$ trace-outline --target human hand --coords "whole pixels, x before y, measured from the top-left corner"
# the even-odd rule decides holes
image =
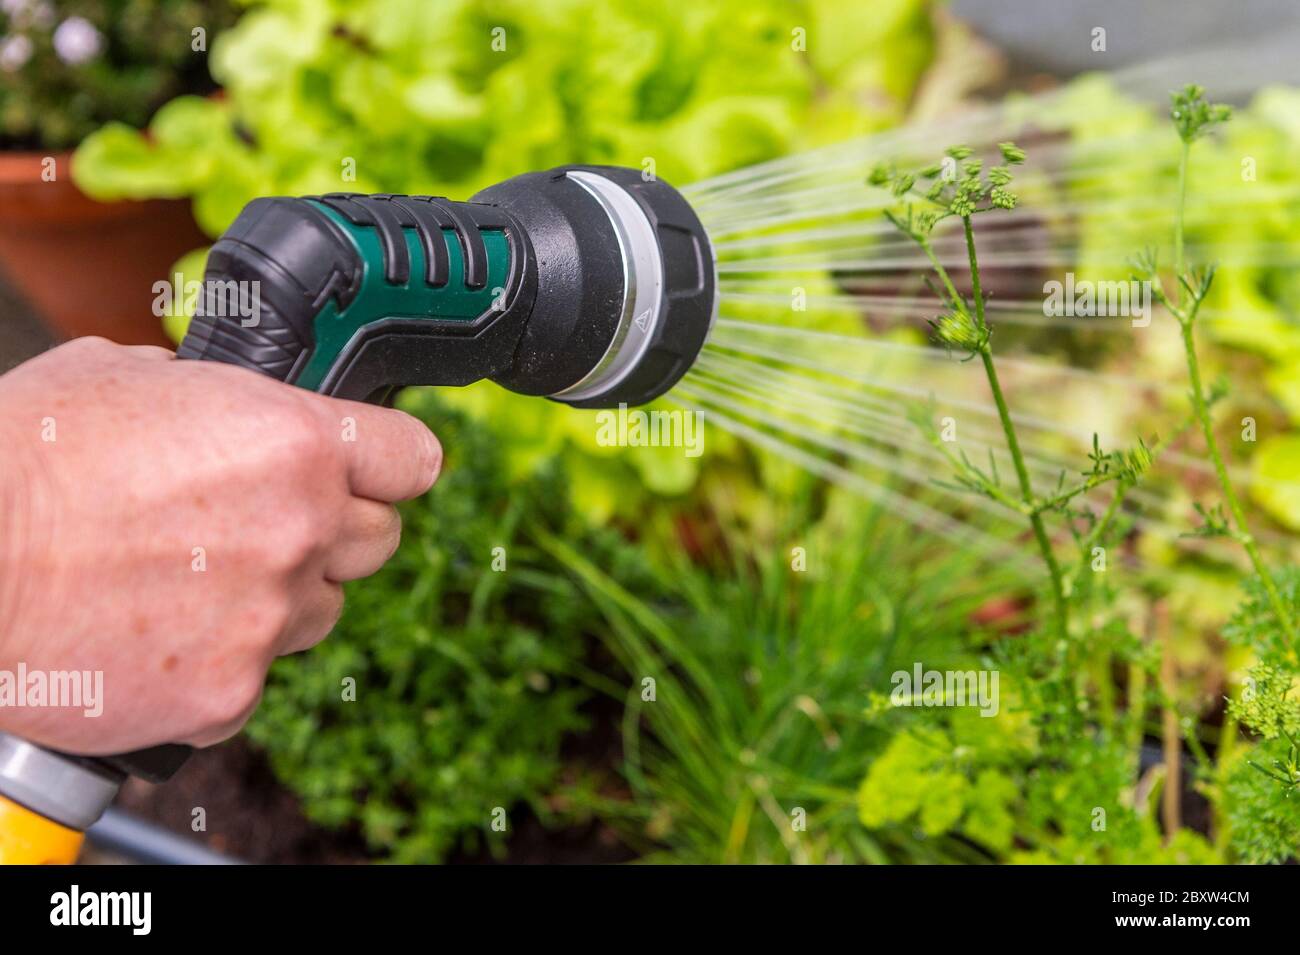
[[[370,575],[396,551],[401,524],[392,502],[422,495],[436,480],[443,456],[437,440],[421,422],[399,411],[320,396],[226,364],[176,360],[165,348],[119,346],[101,339],[78,339],[37,357],[0,378],[0,671],[102,673],[102,713],[88,717],[85,707],[0,707],[0,730],[67,752],[103,755],[174,741],[206,746],[236,733],[257,706],[267,669],[276,657],[311,647],[330,631],[342,610],[341,582]]]

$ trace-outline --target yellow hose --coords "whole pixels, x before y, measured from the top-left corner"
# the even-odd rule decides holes
[[[77,860],[84,837],[83,833],[64,827],[5,798],[0,795],[0,865],[25,864],[72,864]]]

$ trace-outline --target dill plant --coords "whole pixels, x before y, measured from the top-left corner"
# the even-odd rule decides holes
[[[1169,686],[1156,683],[1161,650],[1132,633],[1115,608],[1118,594],[1100,575],[1086,573],[1094,546],[1127,533],[1124,502],[1163,445],[1156,439],[1123,451],[1103,451],[1095,437],[1088,467],[1043,495],[1033,489],[999,379],[981,285],[973,219],[1016,204],[1009,167],[1025,160],[1013,144],[1001,144],[1003,163],[986,171],[965,146],[950,149],[944,162],[912,173],[877,167],[868,181],[891,190],[900,203],[886,214],[925,253],[934,269],[944,309],[932,323],[936,342],[982,363],[1015,471],[1015,486],[1005,486],[991,454],[986,469],[949,450],[922,413],[933,444],[946,455],[954,471],[950,485],[990,498],[1027,519],[1048,576],[1052,609],[1047,625],[1006,644],[1000,659],[1012,676],[1013,709],[1030,715],[1036,734],[1031,747],[1009,747],[984,727],[978,735],[947,714],[933,718],[942,725],[904,728],[865,779],[860,793],[861,817],[870,828],[914,819],[931,835],[954,829],[1014,861],[1216,861],[1226,846],[1243,862],[1278,862],[1294,857],[1300,838],[1300,705],[1296,618],[1300,603],[1300,569],[1270,569],[1259,549],[1214,430],[1213,409],[1227,387],[1205,385],[1196,344],[1197,319],[1214,283],[1215,268],[1187,263],[1186,218],[1190,157],[1195,142],[1231,118],[1229,107],[1208,102],[1201,87],[1190,85],[1171,95],[1170,117],[1179,138],[1174,235],[1173,292],[1164,287],[1153,250],[1135,259],[1134,278],[1151,282],[1153,296],[1178,323],[1189,381],[1190,416],[1174,434],[1200,432],[1224,503],[1195,506],[1203,521],[1190,536],[1227,538],[1240,546],[1252,569],[1244,600],[1223,632],[1227,640],[1251,647],[1257,660],[1240,695],[1228,703],[1225,730],[1214,759],[1205,750],[1196,718],[1180,713]],[[1139,754],[1153,703],[1166,713],[1166,760],[1185,743],[1195,760],[1200,785],[1223,813],[1214,845],[1175,824],[1162,834],[1155,822],[1151,789],[1138,801]],[[962,294],[934,251],[930,236],[940,222],[960,219],[969,259],[970,295]],[[1062,560],[1053,545],[1048,520],[1062,522],[1078,548],[1072,560]],[[1079,824],[1089,807],[1122,809],[1103,834]],[[905,793],[937,782],[956,795],[928,807]],[[1116,485],[1109,502],[1099,514],[1077,503],[1104,484]],[[1116,663],[1127,664],[1124,713],[1119,713],[1111,671]],[[1257,738],[1247,752],[1236,752],[1235,727],[1239,722]],[[988,822],[1016,818],[1015,848],[1007,830]],[[1006,775],[1018,779],[1016,788],[1000,783]],[[910,774],[896,767],[915,764]]]
[[[872,171],[869,183],[889,188],[900,201],[900,208],[886,211],[888,219],[924,252],[938,278],[943,310],[931,324],[936,342],[981,362],[1015,473],[1015,488],[1007,488],[991,455],[987,469],[976,465],[965,454],[954,454],[932,429],[928,436],[950,462],[958,486],[993,500],[1027,520],[1049,579],[1055,631],[1061,640],[1069,638],[1072,587],[1080,571],[1057,556],[1047,527],[1050,515],[1059,515],[1072,523],[1076,517],[1089,521],[1084,536],[1076,535],[1082,550],[1080,560],[1085,566],[1094,546],[1114,520],[1126,491],[1150,467],[1152,450],[1143,442],[1128,452],[1103,452],[1095,436],[1089,467],[1071,482],[1063,472],[1054,490],[1042,495],[1033,486],[994,359],[993,331],[986,314],[973,221],[979,215],[1016,208],[1018,197],[1012,190],[1012,166],[1022,164],[1027,156],[1012,142],[998,144],[1003,163],[987,168],[968,146],[951,146],[944,160],[912,173],[881,165]],[[950,218],[961,222],[969,264],[970,295],[959,291],[949,271],[935,253],[932,238],[935,228]],[[1099,517],[1074,509],[1076,499],[1111,481],[1120,485],[1110,507]]]
[[[1174,275],[1178,288],[1171,296],[1164,287],[1154,253],[1149,251],[1137,259],[1135,271],[1140,278],[1151,283],[1153,295],[1178,322],[1185,353],[1194,418],[1202,433],[1228,513],[1221,504],[1210,510],[1198,507],[1206,522],[1197,530],[1201,536],[1225,536],[1237,542],[1247,554],[1273,617],[1273,623],[1285,636],[1291,661],[1296,662],[1297,631],[1293,619],[1294,608],[1286,606],[1273,575],[1263,559],[1228,471],[1215,432],[1210,408],[1225,393],[1223,388],[1207,389],[1203,382],[1195,340],[1197,318],[1215,277],[1214,265],[1188,267],[1185,254],[1187,187],[1189,160],[1193,144],[1215,127],[1230,120],[1230,106],[1207,103],[1202,87],[1190,85],[1171,95],[1171,118],[1181,141],[1178,168],[1178,187],[1174,236],[1175,252]]]
[[[1300,676],[1296,616],[1300,601],[1300,574],[1290,566],[1275,572],[1266,562],[1253,535],[1214,428],[1213,407],[1227,393],[1224,385],[1205,386],[1196,341],[1197,320],[1215,279],[1214,265],[1189,265],[1186,254],[1186,214],[1191,152],[1196,142],[1232,118],[1230,106],[1208,102],[1203,87],[1191,84],[1171,94],[1170,118],[1180,140],[1174,234],[1173,292],[1165,288],[1154,252],[1146,251],[1135,263],[1135,276],[1152,283],[1153,295],[1178,323],[1186,362],[1193,417],[1211,461],[1223,501],[1208,508],[1198,503],[1195,507],[1204,520],[1193,532],[1196,536],[1227,538],[1241,547],[1254,573],[1245,586],[1245,598],[1223,633],[1228,640],[1252,648],[1256,661],[1239,696],[1229,701],[1219,761],[1223,778],[1221,797],[1226,804],[1232,845],[1246,862],[1278,862],[1295,856],[1300,841],[1300,704],[1292,687]],[[1259,741],[1250,753],[1233,755],[1233,722],[1247,728]]]
[[[859,792],[860,819],[870,828],[915,822],[929,835],[956,830],[1002,857],[1025,861],[1108,862],[1213,860],[1214,849],[1197,835],[1183,830],[1163,836],[1155,821],[1151,787],[1134,787],[1151,705],[1162,707],[1195,749],[1194,722],[1180,715],[1158,680],[1160,653],[1135,634],[1117,605],[1117,593],[1092,562],[1098,549],[1127,534],[1126,496],[1150,468],[1163,443],[1155,438],[1121,450],[1104,450],[1095,435],[1089,457],[1074,474],[1062,470],[1051,488],[1034,487],[999,373],[980,274],[975,219],[1017,207],[1012,168],[1025,162],[1025,152],[1011,142],[999,144],[1000,163],[988,166],[966,146],[951,147],[941,161],[914,172],[877,166],[867,181],[891,192],[898,202],[885,215],[927,255],[943,307],[931,324],[935,341],[967,361],[979,360],[995,407],[1014,475],[1005,481],[991,451],[985,467],[943,441],[925,408],[917,414],[929,440],[951,464],[952,479],[940,483],[991,499],[1024,521],[1044,567],[1049,599],[1042,623],[1014,640],[999,641],[994,653],[1004,673],[1005,716],[976,726],[949,713],[932,714],[901,729],[881,763],[908,762],[907,748],[930,753],[922,776],[963,796],[930,809],[906,795],[920,784],[905,774],[870,769]],[[933,249],[934,230],[950,219],[960,223],[969,267],[969,293],[964,293]],[[1091,491],[1112,485],[1110,500],[1098,512],[1086,502]],[[1126,673],[1123,704],[1112,673],[1118,667]],[[1015,819],[1014,834],[1001,823]]]

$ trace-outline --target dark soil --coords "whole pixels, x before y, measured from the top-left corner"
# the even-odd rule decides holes
[[[133,778],[125,785],[117,805],[177,833],[202,841],[211,849],[252,863],[363,863],[371,860],[362,841],[355,835],[323,829],[305,820],[298,800],[279,783],[262,756],[240,737],[196,753],[168,783],[155,786]],[[206,811],[206,832],[192,832],[193,811],[200,806]]]

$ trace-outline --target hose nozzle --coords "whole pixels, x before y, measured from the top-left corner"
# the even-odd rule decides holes
[[[486,377],[516,392],[552,398],[581,408],[647,403],[672,387],[696,359],[716,312],[716,278],[712,249],[702,225],[685,199],[667,183],[618,166],[570,166],[513,177],[461,203],[428,196],[333,194],[297,199],[271,198],[252,201],[211,250],[200,306],[178,355],[234,362],[324,394],[380,401],[405,385],[464,385]],[[260,305],[255,321],[231,319],[228,296],[255,281]]]

